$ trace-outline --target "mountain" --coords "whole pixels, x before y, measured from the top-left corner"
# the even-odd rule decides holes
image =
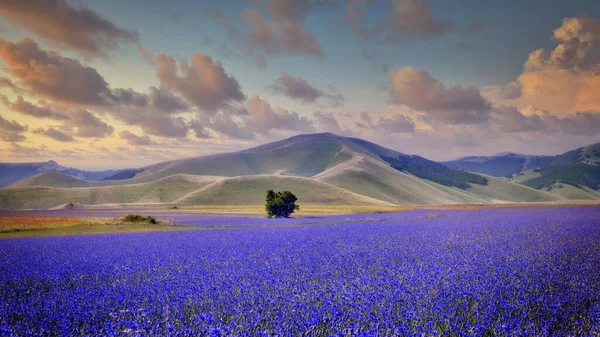
[[[25,178],[45,172],[52,171],[57,171],[65,168],[56,163],[55,161],[47,161],[49,162],[27,163],[0,163],[0,187],[4,187]]]
[[[600,143],[594,144],[579,148],[573,151],[569,151],[561,155],[555,156],[551,164],[552,165],[564,165],[581,164],[600,165]]]
[[[83,204],[140,204],[209,205],[238,204],[255,205],[264,203],[264,192],[268,189],[289,189],[297,195],[301,204],[395,205],[518,202],[534,202],[557,201],[573,198],[597,198],[591,189],[580,192],[566,188],[559,193],[533,188],[505,178],[457,170],[416,155],[409,155],[357,138],[343,137],[328,133],[297,136],[242,151],[163,162],[133,170],[123,171],[99,181],[88,181],[57,172],[45,172],[22,180],[0,190],[0,209],[50,208],[71,202]]]
[[[493,156],[470,156],[451,161],[440,162],[449,168],[463,171],[480,173],[497,177],[510,177],[523,171],[544,167],[550,165],[556,157],[550,156],[534,156],[511,153],[504,153]]]
[[[499,177],[507,177],[521,184],[537,189],[545,189],[563,197],[584,199],[590,196],[595,196],[594,191],[600,190],[600,142],[554,156],[532,156],[510,153],[505,153],[489,157],[465,157],[452,161],[442,163],[452,169],[487,174]],[[579,190],[579,192],[568,187],[569,193],[560,192],[555,189],[564,189],[566,184]]]
[[[469,156],[450,161],[440,162],[449,168],[462,171],[479,173],[499,177],[510,177],[529,170],[541,169],[550,166],[582,164],[600,165],[600,143],[597,143],[583,147],[555,156],[541,156],[527,155],[512,153],[502,153],[492,156]]]
[[[76,178],[92,181],[97,181],[116,174],[120,171],[118,170],[92,171],[87,171],[61,166],[56,162],[52,160],[45,162],[19,163],[0,163],[0,187],[4,187],[12,184],[20,180],[34,176],[44,172],[60,172]]]

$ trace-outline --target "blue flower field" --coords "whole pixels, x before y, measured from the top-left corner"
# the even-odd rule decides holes
[[[600,336],[600,207],[575,208],[420,211],[392,214],[362,215],[300,220],[253,219],[245,225],[245,219],[225,221],[228,225],[220,228],[215,220],[206,230],[8,239],[0,239],[0,336],[393,336]]]

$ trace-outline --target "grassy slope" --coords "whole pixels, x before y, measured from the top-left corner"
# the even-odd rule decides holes
[[[152,182],[139,184],[96,187],[68,188],[42,187],[13,187],[0,189],[0,209],[47,209],[70,202],[85,204],[130,203],[141,202],[159,202],[163,203],[172,201],[184,195],[215,181],[219,177],[203,176],[175,175]]]
[[[538,190],[503,179],[487,176],[489,180],[487,186],[472,184],[471,187],[466,191],[470,193],[491,200],[518,202],[535,202],[558,201],[563,198],[544,191]]]
[[[388,203],[351,192],[335,186],[307,178],[269,175],[255,175],[222,179],[199,190],[174,201],[177,204],[208,205],[259,205],[264,204],[265,191],[270,188],[277,190],[291,190],[298,198],[298,204],[304,204],[353,205],[389,205]]]
[[[541,176],[541,173],[537,172],[535,172],[532,170],[528,170],[520,172],[520,174],[515,175],[510,179],[518,183],[531,179],[536,178]]]
[[[417,204],[454,204],[474,201],[471,197],[463,198],[460,194],[455,195],[439,188],[433,184],[394,169],[386,163],[369,158],[364,158],[357,157],[354,161],[335,167],[316,176],[315,179],[333,184],[357,193],[396,204],[412,205]]]
[[[94,182],[85,181],[62,173],[56,172],[45,172],[19,181],[9,186],[12,187],[42,186],[51,187],[59,187],[63,188],[80,187],[90,187],[98,184]]]
[[[600,199],[600,191],[595,191],[586,187],[578,188],[574,186],[562,183],[553,184],[553,188],[549,192],[556,195],[569,200],[596,200]],[[560,185],[562,188],[557,187]]]
[[[42,172],[53,170],[60,170],[65,168],[52,161],[47,162],[23,163],[0,163],[0,187],[7,186],[15,182],[20,180]]]

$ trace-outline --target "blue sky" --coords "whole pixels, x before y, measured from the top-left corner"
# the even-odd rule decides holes
[[[151,86],[161,87],[189,104],[189,111],[169,112],[167,119],[172,122],[179,116],[189,125],[204,125],[207,138],[194,138],[192,134],[171,136],[128,115],[124,117],[125,105],[104,111],[100,106],[79,105],[113,128],[101,137],[83,137],[76,134],[85,134],[71,124],[37,119],[18,110],[14,104],[18,96],[29,102],[43,101],[48,107],[68,113],[74,109],[73,100],[35,90],[9,66],[5,56],[0,74],[27,89],[19,92],[0,86],[0,93],[6,98],[2,118],[27,127],[22,137],[14,135],[16,127],[6,127],[1,153],[9,161],[33,160],[37,157],[15,156],[14,152],[28,147],[31,154],[39,157],[40,143],[47,147],[46,153],[60,155],[66,150],[81,153],[81,159],[67,158],[75,165],[103,166],[87,161],[83,152],[99,151],[94,146],[118,152],[118,148],[127,147],[139,153],[162,153],[160,157],[140,154],[139,163],[242,148],[308,131],[328,131],[366,138],[409,153],[416,153],[435,159],[444,159],[467,154],[488,154],[504,151],[554,153],[598,141],[596,129],[573,132],[574,125],[585,124],[578,113],[590,114],[594,128],[599,108],[588,93],[594,91],[597,78],[592,70],[598,63],[600,1],[501,1],[369,0],[360,26],[373,34],[368,39],[352,32],[346,16],[358,0],[334,1],[327,7],[315,5],[316,0],[306,1],[304,16],[275,19],[277,0],[227,1],[148,1],[84,0],[80,1],[53,0],[46,3],[52,10],[36,11],[37,0],[25,0],[23,6],[0,5],[0,37],[7,46],[17,46],[20,37],[29,37],[44,51],[58,50],[62,58],[70,58],[96,70],[113,90],[126,87],[144,95]],[[146,62],[138,50],[139,45],[151,56],[162,53],[176,61],[191,61],[193,54],[205,53],[221,66],[226,75],[238,82],[245,99],[223,98],[218,110],[206,112],[206,106],[197,106],[180,85],[157,77],[156,64]],[[254,27],[242,14],[255,9],[269,25],[280,28],[287,24],[314,37],[322,52],[322,58],[283,44],[277,45],[285,52],[273,52],[247,35]],[[99,41],[106,37],[114,43],[103,57],[86,52],[59,33],[51,37],[23,18],[33,18],[57,30],[90,29],[79,38]],[[584,48],[585,57],[563,65],[555,62],[549,54],[561,44],[573,46],[574,41]],[[583,88],[555,104],[561,111],[553,111],[541,95],[563,90],[560,86]],[[556,29],[569,30],[563,20],[571,18],[580,36],[591,36],[591,44],[583,46],[583,39],[571,36],[569,41],[557,39],[553,34]],[[108,27],[87,22],[89,10],[121,31],[140,33],[134,40],[116,36]],[[524,70],[524,65],[530,54],[540,48],[547,51],[544,69]],[[420,18],[416,23],[393,21],[402,29],[383,27],[396,13],[416,8],[410,15]],[[560,71],[568,71],[575,82],[539,89],[538,81],[545,76],[556,79],[567,76]],[[228,17],[240,38],[231,40],[226,26],[206,13],[210,9]],[[48,14],[58,8],[69,8],[72,21],[82,20],[81,28]],[[249,109],[255,95],[265,102],[270,121],[258,120],[266,112]],[[292,111],[312,125],[295,128],[290,116],[281,117],[281,110]],[[215,120],[222,117],[237,124],[237,133],[225,133]],[[397,83],[418,80],[428,92],[412,92]],[[452,27],[438,31],[428,26],[420,27],[418,22],[430,18],[434,24],[447,23]],[[520,90],[518,98],[497,93],[512,82]],[[149,137],[145,143],[120,135],[125,129],[140,137]],[[69,143],[51,137],[50,127],[66,135]],[[311,89],[318,99],[285,91]],[[329,104],[326,99],[336,94],[343,98],[342,104]],[[249,126],[269,122],[272,128],[259,131]],[[265,57],[266,67],[258,67],[254,59],[259,54]],[[386,34],[400,34],[401,40],[384,42]],[[289,74],[291,83],[276,82],[283,72]],[[228,111],[247,109],[246,117]],[[515,108],[503,116],[501,106]],[[283,7],[292,6],[293,2],[280,0]],[[475,23],[480,27],[474,33],[468,28]],[[126,165],[110,155],[116,166]],[[407,123],[393,124],[394,118],[400,118]]]

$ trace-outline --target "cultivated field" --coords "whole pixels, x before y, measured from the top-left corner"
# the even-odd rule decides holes
[[[558,335],[588,336],[600,334],[600,207],[452,209],[419,209],[401,212],[324,216],[316,215],[285,219],[267,219],[251,214],[212,214],[190,209],[148,211],[164,223],[137,225],[162,231],[155,232],[0,239],[0,335],[157,335],[274,336],[291,335],[324,336],[376,335],[383,336],[410,335],[426,336],[469,335],[475,336]],[[5,224],[20,216],[36,219],[38,225],[52,217],[60,218],[66,229],[76,214],[82,222],[123,216],[128,210],[105,210],[69,211],[9,212],[1,216]],[[164,231],[168,226],[191,230]]]

